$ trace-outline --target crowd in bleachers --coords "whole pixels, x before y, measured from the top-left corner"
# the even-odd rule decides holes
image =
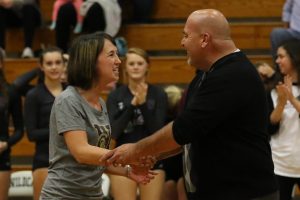
[[[51,109],[55,99],[68,85],[67,74],[68,51],[74,39],[78,36],[102,31],[114,37],[114,43],[123,57],[120,72],[120,81],[110,83],[104,91],[107,98],[107,109],[112,129],[112,141],[109,148],[114,148],[123,144],[138,141],[150,135],[175,118],[182,108],[187,86],[187,81],[180,84],[165,81],[172,87],[163,87],[147,79],[151,70],[151,60],[146,49],[132,47],[123,36],[124,30],[120,31],[122,24],[150,23],[154,21],[149,12],[155,10],[155,0],[135,0],[129,3],[125,1],[110,0],[64,1],[56,0],[53,5],[53,11],[51,21],[43,21],[43,12],[38,1],[32,0],[0,0],[0,142],[0,200],[7,200],[10,183],[10,176],[13,164],[11,160],[11,151],[14,145],[21,140],[24,134],[35,144],[33,159],[30,169],[33,173],[33,199],[39,199],[41,190],[47,175],[49,164],[49,125]],[[300,0],[286,0],[282,8],[282,20],[286,25],[272,30],[269,35],[270,41],[268,55],[273,60],[253,62],[264,84],[268,99],[269,111],[269,119],[268,130],[276,176],[280,187],[280,200],[289,200],[294,193],[294,185],[300,186],[300,135],[300,122],[299,118],[300,106]],[[146,185],[132,181],[127,177],[115,175],[109,175],[110,191],[107,198],[118,200],[134,199],[138,196],[142,200],[177,200],[187,199],[182,168],[182,155],[156,163],[152,169],[156,174],[155,179]],[[5,34],[10,27],[22,27],[24,34],[24,45],[20,45],[21,58],[19,62],[23,62],[25,58],[35,59],[39,56],[38,68],[24,74],[18,74],[17,79],[7,81],[5,71],[5,61],[9,59],[19,59],[10,55],[16,55],[7,49]],[[46,45],[37,51],[33,45],[38,28],[49,29],[55,33],[55,43]],[[123,16],[129,11],[135,10],[131,16]],[[39,79],[32,86],[32,79]],[[174,41],[179,47],[180,41]],[[162,53],[158,50],[156,54]]]

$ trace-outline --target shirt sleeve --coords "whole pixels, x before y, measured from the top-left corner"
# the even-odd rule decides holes
[[[268,109],[268,131],[269,135],[274,135],[279,130],[280,124],[279,122],[275,124],[272,124],[270,120],[270,117],[274,109],[274,106],[271,95],[271,92],[269,92],[267,93]]]
[[[68,131],[72,131],[79,130],[86,131],[85,119],[86,117],[84,113],[81,105],[79,101],[74,97],[70,98],[62,97],[61,98],[57,98],[52,109],[53,114],[55,115],[54,122],[57,128],[57,134],[61,134]]]
[[[8,145],[11,146],[18,142],[23,136],[24,132],[23,131],[23,125],[22,106],[21,98],[18,94],[13,86],[11,88],[10,94],[9,111],[11,114],[14,128],[14,132],[13,135],[10,136],[8,141]]]
[[[13,84],[19,93],[25,96],[28,91],[34,86],[30,85],[30,82],[38,76],[39,68],[36,68],[32,70],[23,74],[16,78],[12,84]]]
[[[286,1],[283,7],[282,16],[282,21],[285,22],[290,22],[291,14],[292,14],[293,0],[286,0]]]
[[[24,111],[25,124],[27,132],[28,137],[30,141],[48,141],[49,139],[49,128],[40,128],[38,127],[38,123],[39,117],[42,117],[38,115],[39,106],[38,99],[36,90],[35,89],[30,90],[26,96],[25,100]]]

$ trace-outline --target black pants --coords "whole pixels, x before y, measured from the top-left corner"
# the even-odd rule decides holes
[[[142,23],[149,22],[151,14],[152,14],[154,1],[152,0],[133,0],[134,8],[134,21]]]
[[[153,12],[154,4],[154,0],[118,0],[119,3],[122,9],[122,17],[124,22],[145,23],[151,22],[151,16]]]
[[[251,200],[279,200],[279,193],[277,190],[276,192],[266,195],[262,197],[259,197]]]
[[[266,195],[259,197],[251,199],[247,198],[239,198],[232,196],[231,197],[221,196],[221,195],[217,197],[206,197],[200,198],[195,195],[196,194],[187,193],[187,196],[188,200],[201,200],[199,199],[208,200],[279,200],[279,192],[277,191]]]
[[[41,23],[41,17],[40,13],[37,8],[33,5],[24,5],[21,10],[22,16],[22,17],[18,16],[14,11],[10,9],[6,9],[0,6],[0,47],[4,48],[5,50],[5,36],[6,28],[9,27],[23,27],[24,33],[24,47],[32,47],[33,37],[34,39],[35,30]]]
[[[280,195],[280,200],[291,200],[292,198],[292,193],[294,185],[297,184],[299,188],[300,184],[300,178],[295,178],[285,177],[277,175],[276,174],[277,181],[278,179]]]
[[[59,9],[56,24],[56,45],[60,48],[65,52],[67,52],[70,40],[72,27],[73,28],[74,28],[77,22],[76,11],[72,3],[68,3],[64,5]],[[102,8],[98,3],[94,3],[88,11],[87,14],[84,19],[83,24],[83,32],[86,33],[92,33],[98,31],[102,31],[105,29],[106,25],[104,16],[104,12]]]

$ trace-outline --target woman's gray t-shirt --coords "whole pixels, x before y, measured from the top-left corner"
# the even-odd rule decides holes
[[[63,133],[69,131],[81,130],[87,132],[88,142],[91,145],[103,148],[109,148],[111,132],[107,111],[104,101],[99,99],[102,108],[101,112],[93,108],[82,98],[74,87],[70,86],[57,97],[53,105],[50,118],[49,165],[49,169],[48,176],[42,189],[41,199],[95,199],[100,200],[103,196],[101,185],[101,176],[106,167],[81,164],[80,165],[70,153],[64,140]],[[76,137],[76,132],[73,136]]]

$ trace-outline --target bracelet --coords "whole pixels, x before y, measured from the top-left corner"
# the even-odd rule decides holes
[[[130,165],[126,165],[125,167],[126,171],[126,177],[128,177],[129,178],[131,170],[131,166]]]

